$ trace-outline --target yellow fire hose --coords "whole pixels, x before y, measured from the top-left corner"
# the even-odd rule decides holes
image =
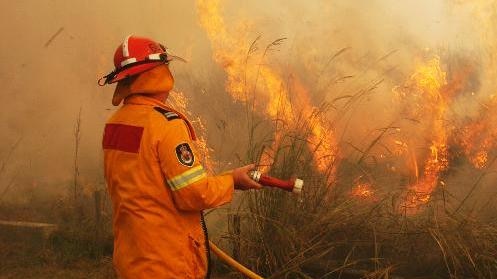
[[[260,183],[265,186],[280,188],[284,190],[298,194],[300,194],[304,185],[304,181],[296,178],[288,180],[283,180],[266,175],[258,171],[253,171],[249,174],[253,180]],[[238,262],[228,255],[218,247],[211,241],[209,241],[211,251],[223,261],[230,266],[250,279],[264,279]]]
[[[213,253],[219,258],[227,264],[235,269],[247,277],[251,279],[264,279],[238,262],[228,255],[218,247],[211,241],[209,241],[210,248]]]

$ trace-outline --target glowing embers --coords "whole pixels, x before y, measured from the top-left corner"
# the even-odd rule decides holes
[[[352,189],[350,193],[351,196],[355,198],[359,198],[359,199],[375,201],[375,192],[373,188],[372,184],[371,184],[367,182],[358,182]]]

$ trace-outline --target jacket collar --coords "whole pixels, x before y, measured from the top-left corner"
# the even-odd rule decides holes
[[[165,103],[159,100],[149,96],[145,95],[138,94],[134,94],[125,98],[124,103],[125,105],[129,104],[138,105],[143,105],[163,108],[168,109],[168,108]]]
[[[124,105],[142,105],[154,107],[159,107],[164,109],[170,111],[177,113],[179,117],[185,121],[189,129],[192,140],[196,140],[197,138],[193,126],[189,120],[187,119],[185,115],[172,108],[168,106],[163,102],[159,100],[146,95],[140,94],[134,94],[125,98]]]

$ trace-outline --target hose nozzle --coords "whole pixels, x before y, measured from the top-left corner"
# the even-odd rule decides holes
[[[283,180],[276,178],[263,174],[259,171],[252,171],[248,174],[253,180],[265,186],[279,188],[289,192],[294,192],[292,193],[300,194],[302,190],[304,183],[302,179],[294,178],[296,179]]]

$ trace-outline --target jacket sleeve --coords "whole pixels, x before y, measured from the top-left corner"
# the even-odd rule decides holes
[[[208,176],[202,165],[199,161],[198,153],[191,139],[190,134],[185,122],[181,119],[177,119],[169,122],[165,134],[158,143],[158,152],[161,168],[166,180],[167,186],[171,189],[173,198],[177,208],[181,210],[190,211],[196,211],[216,207],[232,201],[234,187],[233,178],[231,173],[215,176]]]

